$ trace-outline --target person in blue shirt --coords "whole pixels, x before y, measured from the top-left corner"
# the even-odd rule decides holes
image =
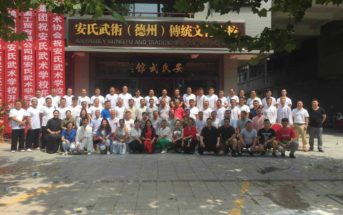
[[[75,141],[76,133],[76,129],[74,129],[74,125],[72,122],[68,122],[66,126],[66,129],[62,131],[61,140],[62,138],[62,146],[64,150],[64,154],[62,155],[66,155],[69,153],[73,153],[74,149],[76,148]]]
[[[103,119],[109,119],[110,117],[111,102],[110,101],[106,101],[104,105],[104,109],[101,111],[101,115]]]

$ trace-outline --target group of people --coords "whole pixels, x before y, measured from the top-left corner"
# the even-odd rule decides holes
[[[326,114],[324,109],[320,107],[318,100],[312,99],[312,106],[306,111],[301,100],[296,103],[296,108],[292,109],[292,100],[288,97],[285,89],[281,91],[281,96],[277,99],[273,97],[271,91],[267,90],[263,99],[259,98],[254,90],[250,92],[250,97],[246,98],[246,94],[242,89],[237,96],[234,89],[230,89],[227,96],[222,89],[216,95],[214,88],[209,88],[207,96],[202,88],[198,89],[194,95],[191,87],[187,88],[186,93],[182,95],[179,89],[175,89],[171,98],[166,89],[162,89],[160,98],[156,96],[154,90],[150,89],[147,96],[141,96],[140,90],[135,90],[135,95],[131,95],[127,86],[123,86],[120,93],[112,86],[105,97],[101,95],[101,90],[96,88],[93,96],[89,97],[86,89],[82,89],[80,96],[73,96],[73,90],[69,88],[63,97],[58,96],[53,88],[50,95],[43,97],[40,90],[36,90],[36,96],[32,98],[30,106],[24,110],[21,101],[16,101],[14,108],[10,109],[9,118],[12,129],[11,151],[30,151],[37,149],[51,153],[61,152],[65,155],[71,153],[108,154],[145,153],[162,153],[171,152],[192,154],[197,151],[200,155],[206,152],[213,152],[217,154],[230,154],[235,157],[247,153],[253,156],[256,152],[262,155],[270,151],[274,157],[279,153],[284,157],[286,151],[290,151],[289,157],[294,158],[299,146],[297,139],[301,138],[303,151],[314,151],[314,138],[318,138],[318,151],[323,152],[322,132]],[[308,148],[306,137],[307,129],[310,137]]]

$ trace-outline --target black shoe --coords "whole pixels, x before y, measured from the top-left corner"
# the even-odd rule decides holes
[[[265,155],[266,151],[263,151],[263,153],[262,151],[260,155],[263,156]]]
[[[311,147],[310,146],[309,151],[313,151],[313,148]]]
[[[290,154],[289,156],[290,158],[294,158],[295,159],[296,158],[294,154]]]
[[[242,153],[240,152],[237,153],[238,156],[242,156]]]
[[[275,157],[277,157],[276,152],[272,152],[272,156]]]
[[[324,152],[324,150],[322,149],[318,149],[319,152]]]
[[[250,156],[254,156],[254,153],[253,152],[249,152]]]
[[[284,157],[285,157],[285,153],[282,153],[281,156]]]

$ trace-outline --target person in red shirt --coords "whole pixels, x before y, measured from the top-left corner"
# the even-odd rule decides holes
[[[295,141],[296,137],[296,134],[293,128],[288,127],[289,122],[288,118],[284,118],[281,120],[282,128],[277,131],[276,134],[276,140],[278,141],[279,149],[280,153],[281,151],[281,156],[283,157],[285,156],[285,152],[286,150],[290,151],[289,157],[291,158],[295,158],[294,152],[298,149],[298,142]]]
[[[197,132],[194,119],[192,118],[190,118],[186,123],[186,124],[183,130],[182,146],[184,153],[189,154],[194,154],[196,143],[197,145],[197,135],[196,137]]]
[[[184,109],[180,106],[180,102],[177,100],[175,101],[174,112],[175,118],[179,119],[177,120],[182,120],[184,116]]]

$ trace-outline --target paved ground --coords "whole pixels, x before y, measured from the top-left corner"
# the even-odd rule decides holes
[[[316,215],[333,214],[343,214],[343,134],[326,134],[324,138],[325,142],[324,153],[315,152],[309,153],[297,152],[297,159],[264,157],[259,156],[234,158],[226,156],[162,154],[146,155],[94,155],[90,156],[84,155],[67,156],[57,155],[49,155],[38,151],[10,154],[8,144],[0,144],[0,214],[121,214],[172,214],[199,215],[226,214],[230,215],[251,214],[277,214],[281,215],[298,214],[312,214]],[[35,177],[33,172],[38,172]]]

